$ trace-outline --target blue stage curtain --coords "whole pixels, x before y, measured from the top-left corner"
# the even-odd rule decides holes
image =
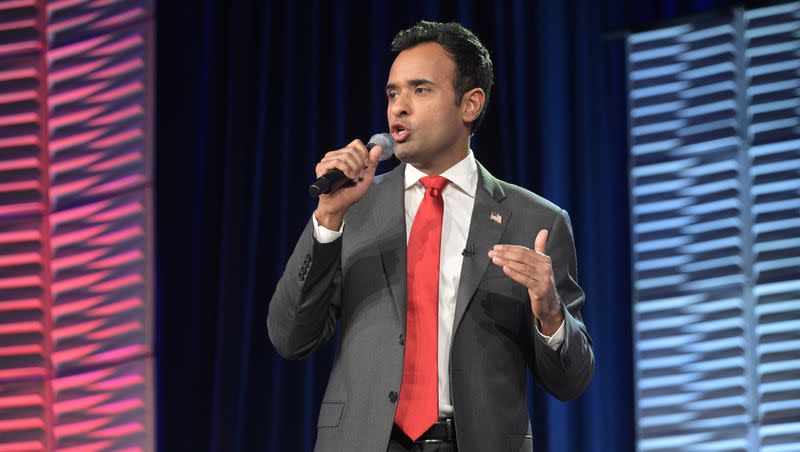
[[[393,58],[388,46],[394,33],[422,19],[460,22],[477,33],[491,51],[496,66],[496,84],[488,115],[472,144],[477,157],[493,174],[541,194],[571,212],[579,259],[579,279],[589,298],[582,314],[596,345],[597,371],[589,389],[576,401],[560,403],[536,387],[530,399],[536,451],[634,451],[635,428],[628,213],[624,43],[620,31],[740,3],[725,1],[587,0],[394,2],[370,1],[170,0],[157,4],[156,270],[157,441],[162,451],[311,451],[314,442],[316,417],[336,346],[335,339],[303,362],[287,362],[277,355],[268,340],[265,325],[267,304],[288,256],[315,204],[305,193],[321,154],[386,128],[384,84]],[[378,171],[387,171],[395,162],[382,163]]]

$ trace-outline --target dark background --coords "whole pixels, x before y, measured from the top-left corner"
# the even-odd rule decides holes
[[[167,0],[158,2],[156,14],[156,106],[157,444],[162,451],[307,451],[313,448],[317,410],[327,381],[335,343],[325,345],[306,361],[288,362],[277,356],[266,335],[267,305],[287,259],[315,204],[305,193],[321,154],[386,129],[384,83],[393,58],[388,48],[394,33],[422,19],[461,22],[479,36],[493,56],[496,82],[487,116],[472,144],[476,156],[494,175],[542,194],[571,213],[578,253],[580,282],[589,297],[582,313],[596,345],[597,371],[589,388],[579,399],[562,404],[536,387],[530,399],[536,451],[635,451],[635,422],[631,309],[624,34],[693,14],[707,14],[743,3],[718,0],[587,0],[395,2],[363,1]],[[398,162],[384,162],[378,172],[384,172]]]

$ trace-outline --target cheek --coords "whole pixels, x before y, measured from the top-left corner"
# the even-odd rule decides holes
[[[434,125],[438,128],[444,128],[448,126],[452,121],[452,115],[451,111],[445,108],[441,105],[437,105],[436,108],[433,108],[428,111],[428,117]]]
[[[459,128],[463,123],[460,116],[451,109],[447,111],[438,111],[432,121],[438,134],[443,136],[447,135],[448,136],[456,134]]]
[[[460,125],[463,121],[461,108],[457,106],[451,101],[443,101],[438,105],[437,112],[437,121],[444,126],[452,127],[454,125]]]

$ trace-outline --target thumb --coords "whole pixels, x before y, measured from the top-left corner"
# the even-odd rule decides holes
[[[538,253],[545,254],[549,232],[545,229],[540,230],[535,239],[534,250]]]
[[[368,163],[366,167],[363,172],[365,180],[371,181],[375,174],[380,158],[382,152],[382,148],[380,146],[376,146],[369,150],[369,158]]]
[[[383,151],[382,146],[374,146],[369,152],[369,165],[367,166],[376,167],[380,161],[380,157]]]

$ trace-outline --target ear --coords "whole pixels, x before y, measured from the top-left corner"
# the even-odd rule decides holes
[[[461,106],[462,114],[462,120],[466,123],[474,122],[480,114],[483,108],[485,101],[485,92],[480,88],[473,88],[465,93],[462,98]]]

